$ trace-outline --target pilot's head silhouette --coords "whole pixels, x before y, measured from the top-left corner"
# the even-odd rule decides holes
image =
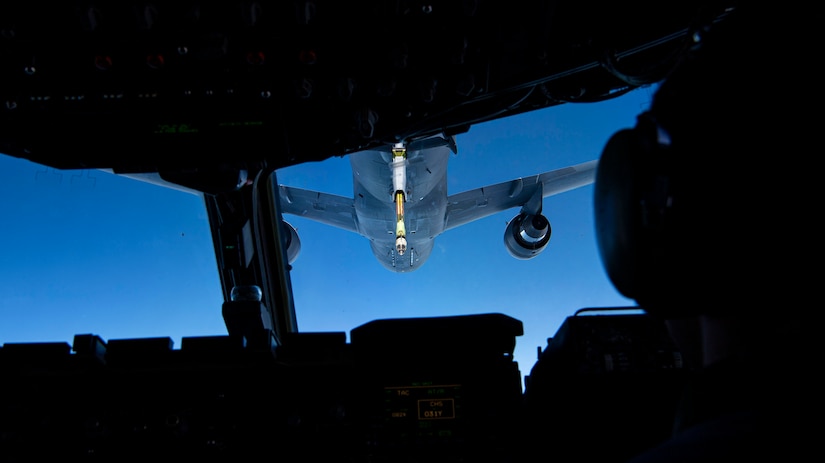
[[[806,416],[819,416],[823,381],[812,365],[825,365],[813,300],[818,300],[817,261],[812,258],[820,240],[811,224],[819,209],[817,173],[810,162],[820,118],[811,113],[822,102],[811,54],[819,54],[812,14],[790,6],[766,7],[751,4],[735,9],[729,19],[697,33],[697,48],[661,83],[648,113],[640,115],[634,128],[618,132],[606,144],[597,173],[594,198],[597,240],[605,268],[615,287],[649,313],[664,318],[688,363],[696,369],[675,422],[673,438],[630,461],[634,463],[696,462],[738,460],[802,461],[819,450],[819,431]]]
[[[694,49],[656,91],[650,110],[639,116],[635,127],[618,132],[606,144],[597,174],[594,199],[597,239],[603,263],[612,283],[622,294],[635,300],[648,312],[674,316],[704,313],[750,313],[791,296],[782,287],[808,274],[798,260],[809,251],[799,240],[809,227],[804,218],[813,211],[800,211],[799,204],[810,199],[804,179],[811,171],[797,160],[808,151],[805,141],[815,119],[806,119],[799,111],[799,102],[782,92],[806,88],[803,81],[812,79],[792,49],[776,46],[777,37],[765,33],[764,24],[773,24],[773,13],[742,9],[734,11],[732,18],[709,29],[694,31]],[[804,44],[804,39],[788,35],[781,42]]]

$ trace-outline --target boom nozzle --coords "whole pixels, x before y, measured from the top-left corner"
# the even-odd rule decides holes
[[[407,247],[407,243],[406,239],[402,236],[396,238],[396,250],[399,255],[403,255],[406,251]]]
[[[407,244],[405,237],[406,233],[404,221],[404,193],[401,191],[397,191],[395,195],[396,209],[396,250],[399,255],[402,255],[406,252]]]

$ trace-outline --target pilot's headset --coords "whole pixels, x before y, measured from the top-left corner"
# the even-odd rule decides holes
[[[623,295],[634,300],[647,312],[673,318],[700,313],[726,313],[743,309],[739,301],[747,284],[751,291],[764,280],[758,270],[765,265],[759,259],[768,257],[752,245],[754,234],[767,229],[759,221],[761,215],[756,205],[762,199],[752,175],[763,175],[765,167],[754,165],[752,145],[743,146],[742,140],[759,140],[766,125],[759,115],[741,113],[753,107],[752,96],[741,89],[742,72],[735,72],[748,58],[738,52],[736,40],[722,40],[730,37],[715,35],[692,53],[662,84],[656,93],[650,110],[639,115],[634,127],[616,132],[604,146],[597,172],[594,191],[594,211],[597,243],[604,268],[615,288]]]
[[[594,192],[594,209],[597,242],[604,267],[613,285],[622,294],[646,307],[651,289],[660,288],[667,293],[674,290],[659,280],[668,272],[666,268],[673,257],[668,249],[675,238],[670,236],[676,224],[679,204],[675,196],[678,185],[672,175],[674,170],[670,136],[656,122],[653,113],[646,112],[638,116],[635,128],[621,130],[611,137],[603,150],[597,171]]]

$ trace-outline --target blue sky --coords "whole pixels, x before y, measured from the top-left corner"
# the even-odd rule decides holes
[[[0,342],[72,341],[74,334],[93,333],[105,339],[170,336],[179,348],[181,337],[224,334],[218,273],[203,201],[198,196],[93,170],[61,171],[0,154],[0,231],[5,247],[0,256]],[[364,237],[292,216],[284,217],[298,229],[303,247],[291,273],[299,331],[347,331],[374,319],[500,312],[523,321],[526,333],[517,339],[515,356],[525,376],[535,361],[538,350],[566,318],[580,308],[633,305],[613,289],[600,262],[593,229],[592,185],[544,199],[544,211],[554,230],[547,249],[531,261],[516,260],[507,253],[502,242],[505,225],[517,212],[517,208],[474,222],[436,237],[435,250],[421,269],[407,274],[392,274],[377,262]],[[476,125],[457,137],[458,153],[449,160],[448,189],[451,194],[598,158],[607,139],[618,129],[634,126],[636,115],[648,107],[653,89],[644,88],[607,102],[563,105]],[[349,161],[345,157],[278,170],[278,183],[348,196],[353,192]]]

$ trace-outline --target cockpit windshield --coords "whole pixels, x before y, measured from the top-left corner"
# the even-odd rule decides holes
[[[536,353],[564,320],[579,308],[634,305],[611,286],[602,267],[594,239],[592,185],[578,186],[530,204],[531,213],[538,205],[552,235],[544,249],[527,259],[517,259],[507,252],[505,233],[509,222],[526,209],[511,207],[451,228],[443,213],[458,204],[453,195],[510,181],[509,195],[526,194],[538,174],[597,160],[607,139],[617,130],[634,125],[636,116],[649,105],[653,89],[641,88],[615,99],[585,104],[571,103],[474,125],[466,132],[455,135],[455,152],[449,150],[445,165],[410,155],[405,161],[404,222],[408,250],[403,254],[381,253],[380,240],[395,243],[397,229],[380,224],[384,217],[399,218],[391,166],[380,155],[373,170],[345,156],[278,169],[275,177],[279,185],[342,198],[350,203],[335,220],[350,220],[357,205],[362,214],[352,230],[311,220],[309,210],[319,214],[327,205],[319,199],[301,213],[283,215],[301,242],[290,272],[298,331],[348,331],[375,319],[490,313],[502,313],[523,321],[526,333],[517,339],[515,357],[525,375],[536,360]],[[6,246],[0,267],[0,338],[3,342],[70,341],[75,334],[96,333],[105,339],[169,336],[178,346],[182,337],[226,334],[215,252],[202,197],[95,170],[61,171],[8,156],[1,156],[0,189],[5,200],[0,203]],[[366,182],[384,181],[386,197],[379,201],[367,196]],[[413,271],[394,272],[381,259],[413,266]],[[443,185],[418,186],[441,173],[446,168]],[[472,202],[474,210],[495,206],[486,199]],[[438,213],[431,219],[423,212],[429,208]],[[387,236],[372,236],[375,226]]]

